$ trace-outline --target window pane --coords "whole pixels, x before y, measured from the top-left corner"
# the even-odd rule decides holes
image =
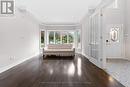
[[[50,32],[49,35],[49,44],[54,44],[54,32]]]
[[[44,38],[45,32],[43,31],[41,31],[41,47],[43,48],[45,46],[44,42]]]
[[[55,32],[55,44],[61,44],[61,40],[60,37],[61,39],[60,32]]]
[[[71,31],[50,31],[49,34],[49,44],[63,44],[72,43],[70,44],[74,43],[74,37],[75,33]]]
[[[67,43],[67,33],[62,33],[62,44]]]
[[[78,43],[80,43],[80,33],[78,31]]]
[[[74,32],[69,33],[71,32],[69,32],[68,37],[68,43],[73,43],[74,41]]]
[[[77,36],[78,44],[78,48],[81,48],[81,40],[80,31],[77,31]]]

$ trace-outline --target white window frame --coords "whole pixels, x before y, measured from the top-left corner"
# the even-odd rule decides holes
[[[72,30],[50,30],[40,29],[40,37],[39,35],[40,39],[40,41],[39,39],[40,43],[39,46],[40,44],[40,49],[42,49],[45,47],[42,48],[41,45],[41,31],[44,31],[45,33],[44,40],[45,46],[46,48],[49,43],[49,32],[52,32],[50,31],[55,32],[62,32],[60,33],[65,32],[69,32],[67,33],[72,32],[74,32],[73,37],[73,43],[70,43],[74,45],[72,46],[75,47],[77,49],[82,49],[82,32],[80,29]],[[77,33],[78,30],[80,33],[80,42],[81,46],[79,48],[78,45],[78,40],[76,32]],[[69,38],[68,40],[69,34],[67,34],[67,43],[65,44],[69,44]],[[61,37],[61,45],[62,43],[62,35],[60,35]],[[55,42],[55,36],[54,37],[54,44]],[[53,34],[55,35],[55,33]]]
[[[40,29],[39,35],[40,39],[39,37],[40,41],[39,39],[39,46],[40,44],[39,48],[42,49],[46,47],[48,45],[46,44],[47,38],[46,34],[47,36],[46,31],[47,30],[41,29]],[[44,47],[41,47],[41,32],[44,31]]]

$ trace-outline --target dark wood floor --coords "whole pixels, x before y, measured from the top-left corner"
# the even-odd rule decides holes
[[[35,58],[29,60],[7,71],[1,74],[0,75],[0,87],[125,87],[122,85],[106,73],[102,70],[98,68],[87,60],[86,58],[81,55],[76,54],[75,58],[67,57],[65,58],[61,58],[49,57],[43,60],[41,55]]]

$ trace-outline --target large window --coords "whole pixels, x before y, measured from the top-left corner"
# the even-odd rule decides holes
[[[49,44],[54,44],[54,32],[49,32]]]
[[[41,47],[42,49],[45,45],[45,32],[43,31],[41,31]]]
[[[70,31],[72,32],[68,31],[50,31],[48,32],[49,36],[49,40],[48,38],[49,42],[48,40],[49,44],[67,44],[69,43],[73,44],[74,42],[74,32]]]
[[[77,49],[81,49],[81,31],[80,30],[70,31],[72,30],[68,31],[70,30],[66,31],[50,31],[44,32],[46,31],[41,31],[41,46],[40,44],[41,48],[45,47],[45,45],[50,44],[73,44],[75,48],[76,46]]]

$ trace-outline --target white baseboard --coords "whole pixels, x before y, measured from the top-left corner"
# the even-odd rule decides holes
[[[84,55],[88,60],[89,58],[89,61],[98,67],[101,68],[101,64],[94,58],[87,55],[83,53],[81,54]]]
[[[90,57],[84,53],[81,54],[84,56],[88,59],[90,59]]]
[[[123,58],[126,60],[130,61],[130,58]]]
[[[107,60],[111,59],[111,60],[115,59],[113,60],[126,60],[130,61],[130,58],[123,57],[121,58],[107,58]]]
[[[32,58],[40,54],[39,53],[38,51],[37,53],[36,53],[33,55],[29,57],[25,58],[22,59],[24,60],[21,60],[17,61],[12,64],[9,65],[2,68],[0,68],[0,73],[4,72],[14,67],[15,66],[16,66]]]

